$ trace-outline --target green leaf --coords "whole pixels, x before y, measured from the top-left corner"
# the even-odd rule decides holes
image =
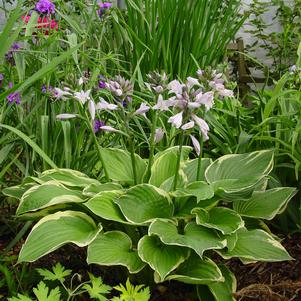
[[[24,295],[20,294],[19,293],[16,297],[12,297],[7,299],[9,301],[33,301],[32,299]]]
[[[239,257],[244,260],[253,261],[260,261],[275,262],[280,261],[291,260],[292,258],[287,252],[281,244],[277,241],[269,234],[262,230],[248,230],[244,228],[237,231],[237,241],[234,248],[232,250],[224,251],[217,251],[223,258],[228,259],[234,257]]]
[[[69,169],[53,169],[45,171],[38,177],[42,180],[46,182],[47,181],[53,180],[58,182],[66,186],[75,187],[85,188],[87,186],[93,184],[98,185],[96,184],[100,184],[96,179],[92,179],[87,176],[84,174],[78,171]]]
[[[83,285],[83,289],[85,289],[88,293],[90,297],[90,298],[95,299],[102,301],[107,301],[108,299],[103,295],[105,295],[109,294],[112,289],[110,286],[103,284],[101,277],[96,277],[89,273],[89,274],[91,285],[89,284],[88,283]]]
[[[34,288],[33,291],[39,301],[60,301],[60,291],[58,287],[55,288],[51,290],[47,287],[45,283],[41,281],[38,285],[37,288]]]
[[[189,255],[190,254],[189,249],[176,246],[169,246],[162,243],[157,237],[153,236],[145,236],[138,242],[138,254],[142,260],[150,265],[150,267],[158,273],[160,277],[160,282],[163,282],[168,274],[178,267],[182,262],[184,262]]]
[[[143,289],[144,285],[139,285],[135,286],[130,283],[129,279],[127,279],[125,288],[122,284],[114,287],[114,289],[120,292],[122,292],[121,293],[120,297],[115,297],[111,300],[114,301],[148,301],[150,298],[150,291],[148,287],[147,287]]]
[[[219,265],[219,269],[220,269],[225,280],[226,281],[222,282],[212,283],[208,285],[211,292],[217,301],[236,301],[234,297],[233,296],[236,291],[237,286],[236,285],[236,279],[233,273],[224,265]]]
[[[222,232],[225,235],[233,233],[244,226],[244,223],[242,219],[239,214],[232,210],[227,208],[219,207],[215,207],[208,211],[204,209],[200,208],[196,208],[192,210],[192,213],[196,214],[196,223],[205,227],[215,229]]]
[[[121,190],[123,189],[121,185],[116,183],[105,183],[103,184],[99,183],[95,183],[88,185],[83,191],[83,195],[91,197],[93,197],[97,194],[102,192],[107,191]]]
[[[197,181],[197,176],[198,162],[198,158],[196,159],[187,161],[184,163],[184,167],[183,170],[187,177],[189,183]],[[205,180],[205,171],[207,168],[212,162],[213,161],[209,158],[202,158],[201,161],[201,167],[200,176],[200,180],[203,181]]]
[[[53,267],[52,268],[52,272],[46,269],[42,269],[40,268],[36,269],[40,275],[45,279],[43,280],[55,281],[57,280],[61,282],[64,282],[66,277],[70,276],[72,272],[72,270],[65,269],[59,262]]]
[[[270,220],[272,220],[275,216],[283,211],[289,201],[297,192],[296,188],[284,187],[279,187],[281,188],[276,188],[265,191],[255,191],[250,199],[246,200],[238,201],[234,202],[233,207],[236,212],[243,216],[254,218],[260,218]]]
[[[20,252],[18,262],[32,262],[45,255],[57,249],[63,245],[69,243],[73,243],[80,247],[86,246],[93,241],[101,229],[101,226],[96,226],[93,220],[87,215],[83,213],[74,211],[65,211],[63,212],[57,212],[41,219],[33,228],[26,240]]]
[[[52,168],[57,169],[57,167],[56,165],[41,148],[32,140],[29,137],[19,130],[15,128],[8,125],[0,124],[0,127],[7,129],[15,134],[25,141],[25,142],[31,146],[36,153],[40,155],[43,160],[49,164]]]
[[[192,222],[185,226],[183,234],[180,234],[176,225],[169,221],[156,219],[158,220],[153,221],[149,228],[149,234],[158,235],[163,243],[170,245],[173,245],[191,248],[202,258],[204,251],[212,249],[223,249],[226,245],[226,240],[220,237],[213,231],[204,227],[198,225]]]
[[[206,180],[213,186],[215,193],[224,198],[231,200],[244,197],[247,197],[252,194],[255,186],[259,181],[270,173],[273,167],[273,151],[266,150],[264,151],[258,151],[246,154],[236,154],[226,155],[213,162],[207,169],[205,173]]]
[[[171,218],[174,211],[174,207],[172,202],[168,194],[164,191],[151,185],[147,184],[141,184],[135,186],[131,188],[119,198],[113,201],[120,207],[123,214],[129,222],[136,224],[143,224],[148,223],[157,218]]]
[[[179,148],[180,147],[176,146],[168,149],[162,152],[157,154],[155,157],[155,159],[151,169],[151,176],[149,180],[149,183],[157,187],[159,187],[167,180],[173,177],[174,177],[175,173]],[[188,156],[191,149],[190,147],[184,147],[182,150],[182,159],[187,159]]]
[[[52,181],[40,185],[37,185],[31,188],[24,193],[21,199],[21,201],[17,210],[18,216],[27,212],[36,211],[40,209],[55,205],[61,204],[72,203],[78,203],[85,202],[80,191],[71,190],[56,182]]]
[[[88,246],[88,250],[87,261],[89,264],[93,263],[101,265],[108,266],[121,265],[127,267],[130,273],[137,273],[143,269],[145,265],[141,260],[138,255],[137,251],[133,251],[132,242],[128,235],[122,232],[118,231],[111,231],[104,233],[100,233],[92,243]]]
[[[111,180],[131,185],[135,184],[134,183],[134,177],[133,170],[130,153],[119,149],[113,148],[115,149],[109,148],[104,148],[101,150],[104,162],[106,162],[106,166],[109,176]],[[138,183],[141,183],[146,169],[146,164],[144,160],[135,153],[135,158],[137,178]]]
[[[211,186],[206,183],[207,182],[197,181],[199,182],[194,182],[189,184],[186,188],[182,188],[177,190],[171,194],[176,197],[194,196],[197,198],[197,202],[199,202],[202,200],[210,199],[214,196],[214,192]]]
[[[129,223],[125,218],[122,213],[119,207],[114,202],[114,200],[118,199],[123,193],[122,191],[105,191],[96,195],[87,202],[83,204],[88,208],[95,214],[105,219],[109,220],[128,224]]]
[[[174,274],[168,276],[165,280],[175,280],[186,283],[191,284],[207,284],[225,281],[217,265],[213,261],[208,258],[200,259],[197,255],[193,255],[187,260],[176,270]]]

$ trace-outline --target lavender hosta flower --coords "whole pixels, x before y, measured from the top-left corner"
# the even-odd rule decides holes
[[[205,141],[209,140],[209,138],[208,134],[209,130],[210,130],[208,125],[205,120],[199,117],[194,114],[191,114],[192,118],[199,127],[199,129],[201,133],[204,140]]]
[[[129,101],[129,97],[131,97],[132,96],[134,87],[132,83],[128,80],[120,76],[117,76],[113,79],[115,80],[110,80],[106,82],[106,87],[113,95],[117,97],[123,101]]]
[[[167,87],[169,91],[169,93],[180,94],[184,93],[183,92],[183,88],[185,87],[185,85],[181,83],[177,80],[174,80],[170,82]]]
[[[68,91],[67,90],[65,87],[64,90],[63,90],[59,88],[55,88],[53,89],[54,91],[54,96],[56,99],[60,99],[65,100],[69,97],[73,95]]]
[[[205,106],[205,110],[206,112],[210,110],[213,107],[214,103],[214,93],[215,92],[211,91],[209,92],[203,93],[205,94],[199,93],[196,97],[196,102],[197,102],[204,105]]]
[[[182,131],[183,130],[187,130],[193,128],[195,124],[194,121],[191,121],[181,126]]]
[[[158,100],[156,105],[154,106],[153,107],[154,110],[167,111],[169,110],[169,107],[173,106],[175,102],[175,97],[169,98],[168,100],[164,100],[162,95],[161,94],[158,96]]]
[[[39,0],[36,4],[35,8],[37,12],[41,13],[42,14],[54,14],[55,12],[55,6],[51,1],[47,0]]]
[[[195,86],[200,86],[199,80],[195,78],[191,77],[188,77],[187,80],[187,84],[186,84],[189,89],[193,88]]]
[[[193,136],[191,135],[189,135],[191,139],[195,150],[198,156],[200,156],[201,149],[199,141]]]
[[[157,143],[158,143],[163,139],[164,135],[164,130],[161,128],[157,128],[155,131],[154,142]]]
[[[169,118],[168,123],[169,123],[173,124],[171,125],[177,128],[180,128],[182,124],[183,118],[183,112],[181,112]]]
[[[161,74],[157,72],[151,72],[146,76],[148,80],[149,81],[144,83],[149,91],[154,92],[157,94],[163,94],[167,87],[167,82],[168,78],[166,74],[166,73]]]
[[[72,119],[78,117],[78,115],[76,114],[63,113],[63,114],[56,115],[56,119],[61,120],[65,120]]]
[[[21,102],[21,97],[19,92],[14,92],[10,94],[7,97],[7,99],[9,103],[13,103],[20,104]]]
[[[90,100],[90,94],[91,90],[83,91],[83,90],[80,92],[75,92],[74,95],[75,98],[84,105],[86,102]]]
[[[139,110],[138,108],[135,112],[135,115],[141,115],[145,117],[147,116],[145,115],[150,109],[150,107],[144,103],[142,103],[139,108]]]
[[[89,100],[88,107],[89,112],[92,120],[96,119],[95,118],[96,111],[96,107],[94,102],[93,100]]]
[[[105,110],[112,111],[118,109],[118,106],[115,104],[111,104],[106,101],[102,98],[100,98],[100,102],[96,104],[96,110]]]

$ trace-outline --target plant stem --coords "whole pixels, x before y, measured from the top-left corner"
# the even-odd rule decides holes
[[[136,186],[138,182],[137,179],[137,174],[136,167],[135,152],[134,145],[132,137],[130,133],[128,133],[129,137],[128,139],[129,139],[130,152],[131,156],[132,166],[134,179],[134,183]]]
[[[86,124],[87,123],[89,128],[92,135],[93,140],[96,146],[97,152],[104,171],[105,177],[107,182],[111,181],[110,180],[109,174],[105,164],[105,162],[103,158],[101,148],[97,140],[97,138],[95,134],[94,130],[87,114],[87,112],[84,112],[86,120]]]
[[[175,191],[177,188],[178,177],[179,173],[181,158],[182,154],[182,150],[184,135],[183,131],[181,131],[179,141],[179,148],[177,161],[176,166],[174,181],[174,185],[173,190]]]
[[[151,175],[151,170],[154,158],[155,142],[155,135],[157,120],[157,116],[158,116],[156,111],[154,111],[153,114],[151,131],[150,140],[150,147],[149,158],[147,174],[146,179],[148,181]]]
[[[203,149],[203,143],[204,141],[202,136],[200,133],[200,153],[198,159],[197,173],[197,177],[196,180],[199,181],[201,180],[201,165],[202,161]]]

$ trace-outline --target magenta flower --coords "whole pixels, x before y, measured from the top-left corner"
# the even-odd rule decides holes
[[[42,14],[54,14],[55,12],[55,5],[51,2],[48,0],[39,0],[36,4],[35,8],[37,12],[41,13]]]

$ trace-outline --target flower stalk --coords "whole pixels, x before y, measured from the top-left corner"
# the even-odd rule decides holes
[[[182,155],[182,151],[184,136],[184,132],[182,131],[180,132],[179,141],[179,148],[177,160],[175,172],[174,183],[173,190],[175,191],[177,188],[179,172],[181,160]]]

